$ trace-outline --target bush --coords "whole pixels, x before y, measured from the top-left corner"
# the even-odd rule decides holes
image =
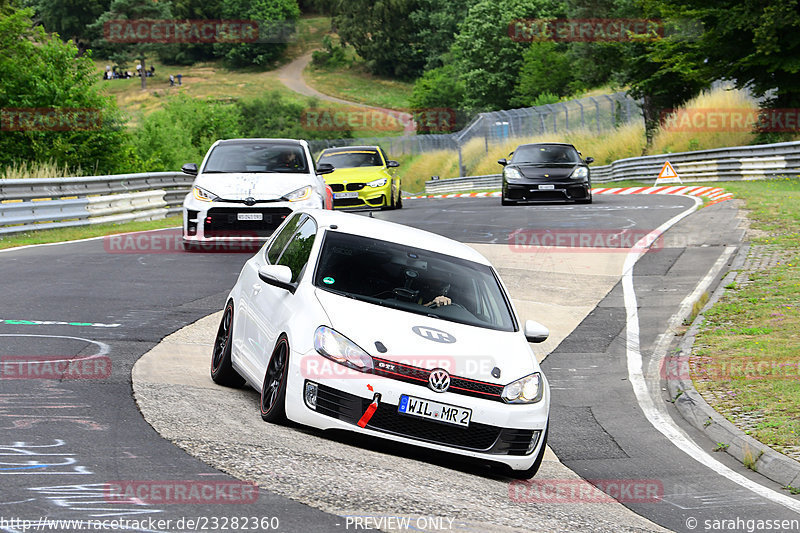
[[[142,171],[163,171],[176,170],[189,161],[199,164],[210,145],[219,139],[240,137],[242,117],[237,106],[208,99],[195,99],[181,93],[168,99],[163,108],[143,118],[140,125],[133,130],[133,148],[131,158]]]
[[[293,26],[300,14],[299,8],[296,0],[271,0],[267,2],[256,0],[222,0],[222,18],[228,19],[254,20],[259,22],[259,38],[257,42],[245,43],[214,43],[214,54],[224,59],[232,66],[244,66],[253,65],[264,66],[273,63],[282,56],[287,47],[286,36],[282,34],[280,36],[268,34],[289,26]]]
[[[281,138],[293,138],[306,139],[347,138],[352,137],[352,130],[345,126],[334,131],[315,130],[303,126],[303,119],[305,112],[316,108],[316,102],[309,106],[288,100],[279,93],[275,92],[259,99],[237,102],[236,106],[241,117],[240,127],[242,135],[246,137]]]
[[[334,45],[331,37],[327,35],[323,37],[322,43],[325,50],[317,50],[312,53],[312,62],[314,66],[334,69],[346,66],[351,64],[347,57],[345,49],[340,45]]]

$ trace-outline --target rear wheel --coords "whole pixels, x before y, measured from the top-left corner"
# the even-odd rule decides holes
[[[264,421],[271,422],[278,422],[286,419],[285,410],[285,400],[289,360],[289,348],[288,341],[285,336],[281,336],[268,363],[261,392],[260,403],[261,416]]]
[[[232,387],[241,387],[245,381],[236,371],[232,366],[231,359],[234,309],[232,300],[227,305],[220,323],[214,345],[211,364],[211,377],[214,382],[221,385]]]

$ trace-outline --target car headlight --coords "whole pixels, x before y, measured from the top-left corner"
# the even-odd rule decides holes
[[[523,178],[522,174],[518,170],[514,168],[510,168],[506,167],[503,171],[506,181],[512,182],[510,181],[521,181]]]
[[[502,393],[502,399],[508,403],[535,403],[541,400],[543,396],[543,384],[541,374],[537,372],[524,377],[505,386]]]
[[[319,326],[315,332],[314,339],[315,350],[321,355],[338,363],[362,372],[366,372],[371,371],[374,367],[372,357],[357,345],[333,329],[325,326]]]
[[[387,184],[387,180],[386,178],[382,178],[367,183],[366,185],[370,187],[381,187]]]
[[[580,166],[575,169],[570,176],[570,178],[575,179],[587,179],[589,172],[587,167]]]
[[[194,198],[200,201],[211,202],[219,198],[213,193],[198,186],[194,186],[192,190]]]
[[[284,195],[283,199],[287,200],[291,202],[300,201],[309,198],[312,192],[312,186],[305,186],[303,187]]]

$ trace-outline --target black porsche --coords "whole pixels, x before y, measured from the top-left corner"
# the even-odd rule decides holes
[[[590,171],[588,165],[594,161],[592,157],[583,158],[573,145],[562,143],[535,143],[519,145],[513,153],[510,161],[502,158],[497,162],[504,167],[502,175],[502,205],[512,205],[521,201],[544,201],[557,202],[572,201],[582,203],[592,203]]]

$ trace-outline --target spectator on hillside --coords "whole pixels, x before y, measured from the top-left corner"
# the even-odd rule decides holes
[[[170,86],[174,86],[174,76],[171,74],[170,73],[169,80]]]
[[[177,75],[178,85],[182,85],[182,74],[178,73],[180,74]]]

